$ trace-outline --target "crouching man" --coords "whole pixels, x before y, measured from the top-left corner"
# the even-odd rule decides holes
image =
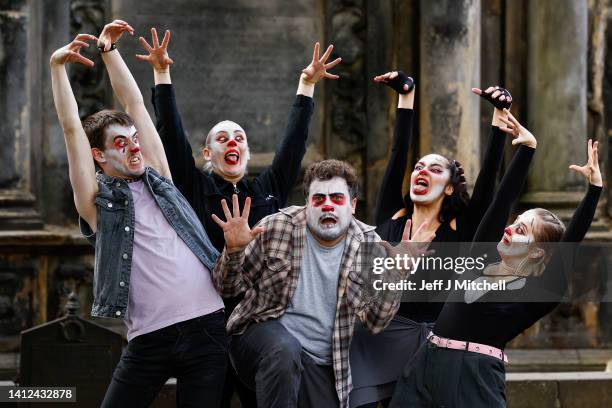
[[[232,335],[230,355],[241,380],[256,391],[258,406],[270,408],[281,407],[347,407],[351,385],[348,353],[356,316],[373,332],[379,332],[388,324],[399,306],[400,297],[396,294],[368,297],[364,286],[363,244],[381,241],[374,228],[354,219],[358,182],[354,169],[346,163],[334,159],[313,164],[304,175],[304,192],[307,199],[306,207],[292,206],[265,218],[251,231],[248,225],[249,204],[240,215],[236,196],[233,201],[233,216],[224,201],[225,222],[212,215],[224,231],[226,246],[215,267],[214,276],[224,295],[234,296],[241,292],[246,294],[228,320],[228,332]]]
[[[181,407],[219,407],[227,358],[227,342],[222,301],[214,285],[211,273],[218,255],[192,208],[173,184],[161,141],[143,103],[142,95],[115,45],[124,32],[134,33],[126,22],[116,21],[105,26],[98,43],[116,96],[127,112],[106,110],[91,115],[82,124],[65,68],[66,63],[78,63],[92,67],[94,63],[78,53],[97,37],[81,33],[69,44],[54,52],[50,60],[54,102],[64,132],[69,164],[69,174],[82,231],[95,247],[94,295],[92,316],[124,319],[127,326],[128,344],[115,371],[103,402],[102,407],[147,407],[169,377],[177,377],[177,405]]]

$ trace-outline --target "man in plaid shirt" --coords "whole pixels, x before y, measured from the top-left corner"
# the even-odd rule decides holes
[[[351,381],[348,352],[356,316],[375,334],[384,329],[398,309],[401,292],[386,292],[371,296],[365,274],[369,270],[367,249],[377,246],[361,244],[381,242],[374,228],[354,219],[358,182],[354,170],[346,163],[334,159],[313,164],[304,175],[304,191],[307,198],[306,207],[292,206],[265,218],[251,231],[247,223],[250,206],[248,198],[241,215],[236,196],[233,201],[233,215],[223,201],[226,223],[213,215],[216,222],[223,228],[226,246],[214,269],[214,277],[224,296],[245,295],[228,320],[227,329],[232,336],[230,355],[239,377],[256,392],[258,407],[347,407]]]

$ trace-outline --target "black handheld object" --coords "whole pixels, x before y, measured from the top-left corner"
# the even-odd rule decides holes
[[[384,83],[393,89],[397,92],[401,94],[408,94],[414,89],[415,83],[412,77],[407,76],[403,71],[397,71],[398,75],[391,79],[387,79]],[[404,90],[404,85],[408,85],[408,90]]]
[[[490,103],[496,108],[501,110],[506,109],[510,109],[512,102],[512,97],[510,93],[507,89],[498,86],[494,86],[495,89],[489,93],[482,91],[481,97],[486,100]],[[500,91],[501,93],[497,98],[493,98],[492,95],[495,91]],[[502,95],[506,96],[504,100],[499,99]]]

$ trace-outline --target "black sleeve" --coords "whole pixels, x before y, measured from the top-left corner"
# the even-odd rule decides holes
[[[602,189],[602,187],[591,185],[589,185],[589,188],[584,198],[575,211],[563,237],[562,242],[581,242],[584,238],[593,220],[597,205]]]
[[[530,290],[526,292],[527,301],[531,302],[529,306],[529,326],[553,310],[562,300],[567,290],[570,277],[575,271],[580,270],[580,265],[575,264],[576,257],[579,247],[571,247],[563,243],[578,243],[583,240],[593,220],[602,188],[589,184],[589,188],[583,199],[575,211],[569,224],[563,236],[561,245],[557,247],[551,245],[544,248],[554,251],[541,276],[534,278]],[[538,299],[537,303],[533,299]]]
[[[485,214],[475,234],[473,242],[497,242],[501,237],[508,217],[513,204],[519,197],[526,179],[531,161],[534,155],[535,149],[521,145],[515,154],[501,182],[498,190],[491,204]]]
[[[189,141],[186,136],[176,102],[173,85],[169,84],[161,84],[155,86],[152,91],[152,101],[157,121],[156,126],[164,147],[174,184],[190,203],[193,203],[194,195],[194,184],[199,171],[196,166],[191,147]]]
[[[496,126],[492,126],[489,133],[489,138],[483,162],[475,184],[473,191],[468,207],[458,220],[458,229],[460,229],[462,241],[467,242],[471,242],[482,219],[493,199],[497,174],[501,163],[506,138],[506,134]]]
[[[404,208],[405,204],[403,200],[402,187],[408,160],[408,154],[411,138],[414,111],[410,109],[397,108],[396,118],[391,155],[378,194],[378,200],[375,212],[375,221],[376,225],[380,225],[384,222],[389,219],[399,210]]]
[[[304,95],[297,95],[292,107],[283,139],[276,152],[272,164],[264,172],[257,177],[256,181],[260,183],[263,189],[272,193],[276,196],[280,207],[285,206],[290,192],[294,186],[300,173],[302,160],[306,152],[306,143],[309,131],[309,126],[314,108],[314,102],[312,98]]]

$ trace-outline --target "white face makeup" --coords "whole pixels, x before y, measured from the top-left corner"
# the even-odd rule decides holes
[[[533,230],[537,223],[537,213],[533,210],[528,210],[517,217],[513,224],[509,225],[504,231],[504,234],[497,247],[498,251],[502,257],[524,257],[529,253],[530,245],[535,242],[535,238],[533,234]]]
[[[347,183],[343,178],[335,177],[329,180],[315,180],[310,184],[306,213],[307,224],[310,231],[322,241],[333,241],[344,235],[347,231],[353,216],[354,210]]]
[[[102,152],[101,158],[98,162],[106,174],[114,177],[125,178],[136,178],[143,174],[145,169],[145,163],[140,149],[137,130],[134,126],[126,126],[114,124],[107,127],[105,131],[106,137],[105,148]]]
[[[440,198],[444,191],[450,180],[450,172],[447,159],[437,154],[430,154],[421,158],[416,165],[411,175],[410,186],[410,198],[414,203],[425,204],[433,202]]]
[[[226,176],[232,178],[241,178],[245,173],[247,164],[250,157],[246,135],[245,131],[237,123],[230,121],[222,121],[215,125],[211,131],[211,135],[209,144],[204,150],[204,158],[210,161],[214,172],[218,173],[222,177]]]

